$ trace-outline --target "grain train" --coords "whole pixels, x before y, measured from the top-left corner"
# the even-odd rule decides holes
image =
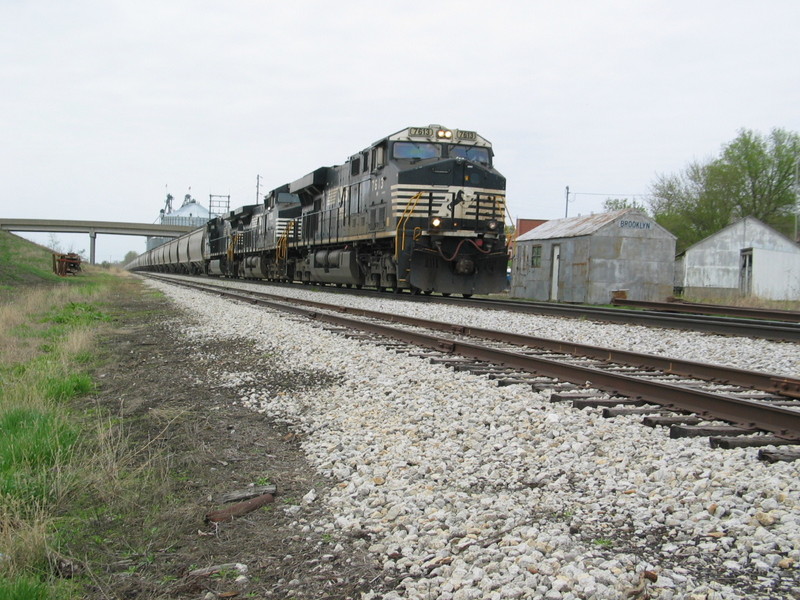
[[[259,204],[244,206],[209,220],[204,226],[143,254],[127,265],[128,270],[168,272],[328,284],[430,293],[473,295],[497,292],[505,289],[508,251],[505,235],[505,178],[494,168],[492,144],[476,132],[432,125],[424,127],[409,127],[377,141],[339,165],[323,167],[267,193]]]

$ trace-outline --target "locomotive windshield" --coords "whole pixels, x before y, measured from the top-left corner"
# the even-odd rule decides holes
[[[490,165],[490,156],[489,151],[486,147],[481,147],[457,145],[450,145],[448,152],[450,157],[456,157],[463,158],[470,161],[486,165]]]
[[[439,157],[441,153],[441,149],[439,145],[431,143],[401,142],[395,142],[393,149],[393,157],[397,159],[415,159],[419,160]]]

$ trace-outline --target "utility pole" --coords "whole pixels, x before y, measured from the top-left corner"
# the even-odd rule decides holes
[[[568,216],[568,212],[569,192],[569,186],[566,186],[565,199],[565,218],[569,217]]]
[[[794,182],[795,201],[794,228],[794,241],[796,242],[800,241],[800,237],[798,235],[798,215],[800,212],[800,159],[798,159],[795,165]]]

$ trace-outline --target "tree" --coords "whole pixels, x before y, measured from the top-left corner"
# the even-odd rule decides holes
[[[724,148],[721,158],[712,166],[719,178],[718,185],[734,203],[736,217],[752,216],[770,224],[777,225],[781,219],[792,214],[796,199],[793,188],[797,163],[800,159],[800,135],[774,128],[767,138],[749,130],[742,130],[737,138]]]
[[[54,233],[50,233],[48,237],[48,244],[51,250],[56,253],[61,253],[61,245],[57,237]]]
[[[135,259],[135,258],[140,254],[135,251],[130,251],[125,254],[125,255],[122,261],[122,266],[126,265]]]
[[[626,198],[607,198],[603,204],[603,212],[612,212],[627,209],[634,209],[644,213],[648,212],[645,206],[637,201]]]
[[[795,166],[800,158],[800,135],[774,128],[768,137],[746,130],[740,130],[738,137],[724,147],[719,157],[702,162],[695,161],[688,164],[682,173],[675,175],[659,175],[651,187],[650,207],[657,222],[678,236],[678,252],[741,218],[753,216],[786,233],[791,233],[795,200],[793,189]]]

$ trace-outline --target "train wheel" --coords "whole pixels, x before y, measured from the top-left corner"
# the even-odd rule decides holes
[[[466,294],[462,294],[462,297],[466,299],[470,298],[474,295],[470,293],[464,293]]]
[[[422,290],[421,292],[420,288],[414,287],[412,286],[410,289],[411,294],[413,295],[417,295],[421,294]]]
[[[440,294],[444,297],[447,297],[451,296],[451,293],[449,292],[443,292]]]
[[[431,290],[425,290],[424,293],[426,295],[430,295],[434,292]]]

